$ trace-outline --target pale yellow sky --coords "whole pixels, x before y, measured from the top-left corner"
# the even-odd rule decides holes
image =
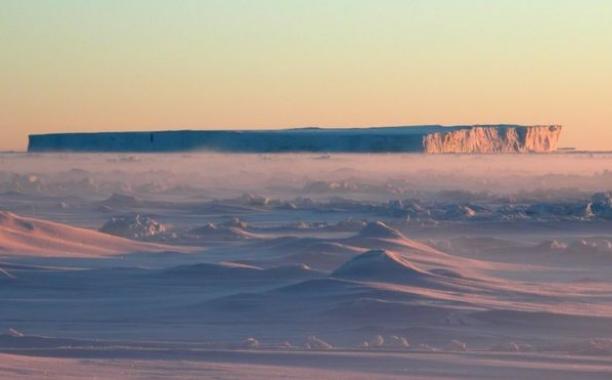
[[[4,0],[0,9],[0,150],[24,150],[29,133],[70,131],[177,129],[279,128],[302,126],[353,126],[487,123],[564,124],[562,145],[588,149],[612,149],[612,1],[602,0],[497,0],[425,0],[348,0],[174,1]]]

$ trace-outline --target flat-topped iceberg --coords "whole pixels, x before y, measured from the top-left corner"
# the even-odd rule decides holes
[[[557,125],[537,126],[498,125],[449,126],[415,126],[333,129],[310,128],[275,130],[201,130],[137,132],[63,133],[36,135],[29,135],[28,152],[48,152],[61,151],[84,152],[172,152],[201,150],[227,152],[265,153],[284,152],[337,152],[354,153],[387,152],[462,153],[504,153],[551,152],[556,150],[562,127]]]

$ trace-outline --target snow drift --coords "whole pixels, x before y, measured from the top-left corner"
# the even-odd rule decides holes
[[[161,251],[165,248],[160,245],[141,243],[87,229],[74,227],[63,224],[33,218],[23,217],[4,211],[0,211],[0,252],[13,253],[23,253],[44,256],[102,256],[134,252],[141,252]]]
[[[332,273],[332,277],[351,279],[374,281],[384,281],[423,285],[432,275],[414,265],[397,253],[388,252],[383,250],[373,250],[362,254],[352,259],[340,267]]]

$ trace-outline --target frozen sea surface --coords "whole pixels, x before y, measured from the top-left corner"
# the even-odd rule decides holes
[[[9,379],[44,378],[313,378],[568,378],[610,378],[612,367],[612,198],[611,154],[581,154],[462,156],[379,155],[65,154],[1,154],[0,161],[0,297],[0,377]]]

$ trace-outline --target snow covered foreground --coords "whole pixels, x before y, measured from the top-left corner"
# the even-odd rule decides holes
[[[611,155],[506,156],[483,160],[478,157],[274,155],[270,156],[192,155],[0,155],[0,359],[0,379],[72,378],[139,379],[158,378],[325,378],[417,378],[429,379],[513,378],[606,379],[612,375],[612,189]]]
[[[225,380],[234,379],[258,380],[311,379],[367,380],[374,379],[388,380],[397,379],[459,379],[470,380],[476,378],[513,379],[609,379],[612,374],[612,367],[606,358],[593,357],[589,358],[568,356],[476,353],[387,353],[383,354],[351,352],[317,353],[305,353],[238,351],[198,351],[182,355],[174,352],[150,353],[144,352],[106,351],[102,352],[68,353],[47,352],[31,355],[0,354],[0,378],[8,380],[37,379],[190,379],[194,380],[207,379]]]

